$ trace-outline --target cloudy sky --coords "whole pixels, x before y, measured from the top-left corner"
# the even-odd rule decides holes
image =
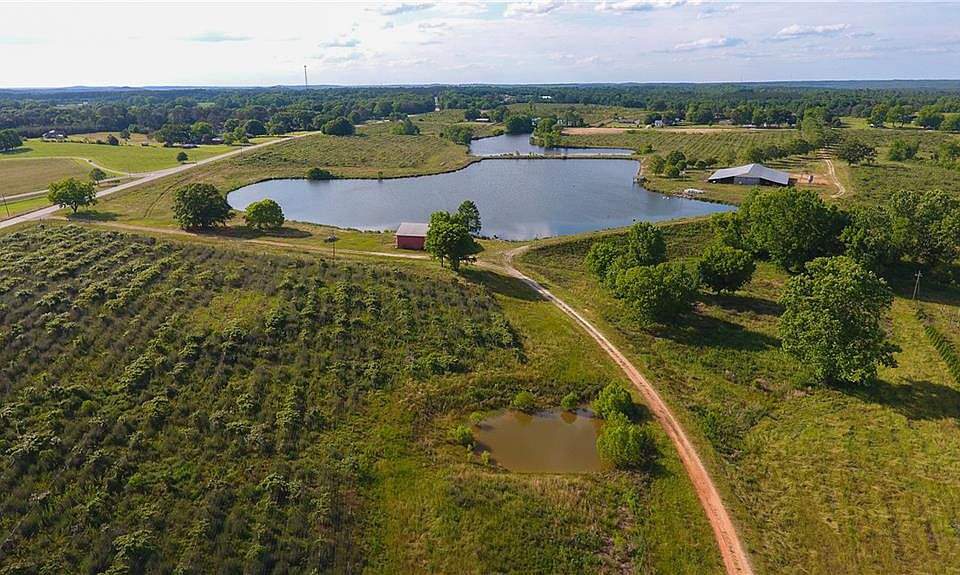
[[[84,85],[267,85],[303,83],[303,65],[307,65],[310,84],[351,84],[738,81],[833,79],[960,78],[960,3],[904,2],[716,2],[685,0],[629,0],[583,1],[539,0],[511,2],[327,2],[281,4],[248,2],[91,4],[87,3],[0,3],[0,88]]]

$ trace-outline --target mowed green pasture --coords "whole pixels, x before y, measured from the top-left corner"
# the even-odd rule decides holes
[[[0,191],[4,196],[8,196],[29,193],[45,189],[50,183],[68,177],[87,179],[91,168],[88,164],[78,160],[54,158],[41,158],[28,160],[0,161]]]
[[[137,173],[153,171],[178,165],[176,158],[179,152],[186,152],[190,161],[197,161],[228,152],[237,148],[224,145],[211,145],[185,150],[157,146],[121,145],[116,146],[70,142],[48,142],[37,139],[27,139],[21,148],[0,155],[0,164],[8,159],[33,158],[77,158],[89,160],[114,172],[127,173]]]
[[[554,240],[520,258],[520,267],[545,282],[559,296],[587,314],[637,363],[672,405],[708,461],[738,524],[759,573],[849,574],[870,573],[955,573],[960,561],[960,389],[924,333],[905,283],[887,323],[893,339],[904,350],[896,355],[899,367],[880,370],[880,380],[868,386],[833,389],[807,385],[803,366],[780,350],[777,332],[778,298],[787,277],[765,262],[745,289],[732,296],[704,296],[693,315],[668,327],[644,328],[586,272],[582,259],[592,240],[588,238]],[[707,222],[665,226],[671,258],[695,257],[711,237]],[[920,296],[936,302],[938,326],[957,340],[957,322],[946,321],[960,313],[960,292],[955,288],[929,286]]]
[[[448,126],[457,125],[467,126],[472,130],[475,137],[485,137],[499,134],[503,132],[503,124],[484,122],[469,122],[464,119],[464,110],[458,109],[450,109],[437,112],[432,112],[414,115],[409,118],[420,130],[421,135],[429,135],[440,136]],[[392,122],[377,121],[359,126],[359,132],[366,134],[389,134]]]
[[[552,115],[559,115],[568,110],[572,109],[581,115],[586,125],[593,126],[601,126],[613,122],[616,117],[626,120],[642,120],[646,117],[647,111],[642,109],[617,106],[586,104],[578,104],[543,102],[534,103],[523,103],[511,104],[507,107],[511,113],[528,114],[537,117]]]
[[[45,195],[37,196],[15,200],[8,200],[0,205],[0,220],[6,219],[12,217],[44,207],[49,205]]]
[[[447,441],[447,430],[473,413],[500,410],[522,389],[533,393],[542,407],[554,406],[570,391],[588,401],[603,384],[622,381],[618,368],[550,303],[536,298],[517,280],[484,271],[460,278],[437,268],[410,267],[404,262],[361,263],[165,240],[53,223],[0,233],[0,414],[0,446],[6,462],[0,470],[0,528],[9,542],[0,569],[14,571],[79,571],[208,572],[216,570],[477,573],[506,572],[575,573],[618,572],[720,573],[721,569],[712,533],[669,442],[650,420],[646,420],[662,451],[651,470],[587,475],[512,474]]]
[[[262,180],[280,178],[304,178],[311,167],[325,168],[338,177],[361,178],[395,177],[439,173],[460,169],[475,160],[468,156],[466,147],[430,135],[406,136],[363,133],[347,137],[315,135],[283,142],[199,167],[108,198],[98,206],[98,210],[111,213],[112,217],[121,221],[148,225],[175,226],[172,211],[173,198],[177,189],[189,183],[200,182],[213,184],[225,192]]]

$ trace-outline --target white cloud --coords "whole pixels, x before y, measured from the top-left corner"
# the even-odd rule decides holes
[[[379,13],[386,15],[395,15],[404,13],[422,11],[434,7],[436,3],[430,2],[393,2],[385,4],[379,8]]]
[[[558,0],[530,0],[521,2],[513,2],[507,5],[503,15],[507,17],[524,16],[541,15],[549,13],[561,7],[562,3]]]
[[[659,8],[669,8],[686,4],[686,0],[622,0],[612,1],[604,0],[597,4],[595,10],[603,12],[613,12],[617,13],[632,12],[641,12],[650,11]]]
[[[358,46],[360,43],[359,39],[355,38],[341,37],[333,40],[320,43],[318,46],[328,48],[350,48]]]
[[[251,40],[253,39],[248,36],[243,36],[214,31],[208,31],[188,37],[187,40],[194,42],[219,43],[224,42],[243,42]]]
[[[814,36],[829,36],[838,34],[847,30],[850,28],[849,24],[815,25],[803,25],[796,24],[780,29],[775,36],[776,39],[791,39]]]
[[[705,49],[714,49],[731,47],[743,44],[744,40],[738,38],[728,37],[715,37],[711,38],[704,38],[697,40],[678,44],[674,46],[673,51],[691,51]]]
[[[705,4],[700,9],[697,15],[697,19],[704,19],[734,12],[740,9],[740,5],[736,4]]]

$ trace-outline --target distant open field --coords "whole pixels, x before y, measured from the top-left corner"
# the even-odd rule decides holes
[[[912,283],[907,279],[896,286],[898,295],[888,325],[894,341],[904,350],[896,355],[899,367],[882,369],[878,383],[857,387],[835,389],[805,385],[802,366],[780,349],[777,330],[778,298],[787,276],[767,263],[761,264],[752,282],[734,296],[704,296],[694,315],[663,328],[645,328],[584,269],[583,257],[592,239],[554,240],[522,257],[519,264],[606,331],[669,400],[706,457],[742,531],[759,574],[956,573],[960,560],[960,383],[951,379],[948,368],[926,336],[909,299]],[[920,291],[924,306],[936,307],[936,322],[956,340],[960,318],[960,291],[930,283]],[[670,258],[695,257],[711,237],[706,223],[666,225]]]
[[[0,154],[0,163],[13,158],[50,158],[54,157],[86,159],[115,172],[125,173],[129,172],[134,173],[153,171],[177,165],[176,157],[180,151],[186,152],[190,161],[197,161],[227,152],[236,148],[224,145],[213,145],[185,150],[155,146],[143,147],[136,145],[123,145],[115,146],[66,142],[47,142],[37,139],[29,139],[24,142],[24,146],[11,152]]]
[[[5,196],[28,193],[44,189],[52,182],[69,177],[87,179],[91,169],[89,165],[82,161],[71,159],[47,158],[21,159],[5,161],[0,161],[0,191]]]
[[[569,109],[574,109],[581,115],[585,123],[590,126],[599,126],[614,122],[615,118],[633,121],[646,118],[647,110],[617,106],[596,105],[588,104],[570,104],[546,102],[537,102],[535,103],[525,103],[509,104],[508,109],[512,112],[530,114],[534,116],[558,115]]]

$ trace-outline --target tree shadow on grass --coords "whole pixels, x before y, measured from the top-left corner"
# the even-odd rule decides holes
[[[886,406],[912,420],[932,420],[952,418],[960,418],[960,390],[943,384],[924,380],[907,379],[900,385],[881,380],[876,381],[868,385],[846,387],[843,391],[864,401]]]
[[[689,314],[674,324],[653,326],[650,331],[657,337],[665,338],[684,345],[696,348],[701,347],[719,348],[743,351],[760,351],[779,348],[780,343],[778,339],[759,332],[748,330],[737,324],[717,318],[701,314]]]
[[[522,280],[489,270],[474,268],[462,270],[462,275],[471,281],[483,285],[495,293],[504,296],[525,301],[545,301],[542,297]]]
[[[708,304],[730,311],[741,313],[750,313],[769,316],[778,317],[783,313],[784,309],[780,304],[774,301],[761,298],[751,297],[733,294],[722,294],[718,295],[708,294],[704,294],[703,301]]]
[[[19,147],[11,150],[0,151],[0,156],[13,156],[30,152],[33,148],[25,147]]]
[[[67,219],[72,221],[103,222],[114,221],[118,219],[118,214],[113,212],[94,210],[86,210],[73,213],[67,215]]]
[[[312,237],[313,234],[305,230],[299,228],[287,227],[282,227],[278,230],[266,231],[258,230],[245,226],[228,226],[226,227],[216,228],[210,231],[204,232],[206,234],[237,239],[301,239]]]

